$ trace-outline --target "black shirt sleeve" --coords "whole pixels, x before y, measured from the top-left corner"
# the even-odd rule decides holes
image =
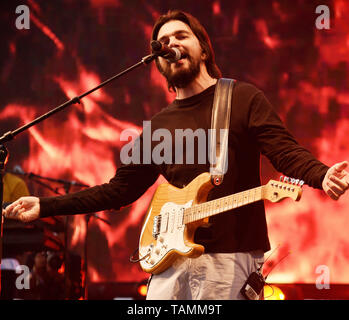
[[[89,188],[78,192],[62,196],[54,197],[44,197],[40,198],[40,217],[60,215],[67,215],[87,213],[97,212],[103,210],[114,209],[118,210],[122,207],[129,205],[136,200],[157,180],[159,173],[157,167],[151,164],[131,164],[121,166],[117,171],[115,176],[107,183]]]
[[[322,189],[322,181],[329,167],[325,165],[318,160],[307,150],[298,144],[296,140],[286,128],[263,93],[259,91],[254,98],[249,111],[249,127],[261,150],[261,153],[267,157],[271,162],[275,169],[290,177],[304,180],[305,183],[314,188]]]

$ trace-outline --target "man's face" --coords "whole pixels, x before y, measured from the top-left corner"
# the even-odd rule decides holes
[[[201,66],[204,62],[205,55],[202,51],[199,41],[187,24],[184,23],[178,20],[171,20],[163,25],[159,30],[157,40],[169,46],[170,48],[175,47],[180,50],[182,59],[172,63],[161,57],[159,57],[159,63],[160,71],[172,85],[178,88],[183,88],[189,85],[199,74],[201,70]]]

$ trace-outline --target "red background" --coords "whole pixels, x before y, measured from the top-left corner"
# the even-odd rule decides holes
[[[225,77],[231,77],[252,83],[263,90],[289,129],[301,144],[329,166],[340,161],[349,160],[347,138],[349,134],[349,100],[348,77],[349,47],[348,3],[344,0],[322,1],[254,1],[250,0],[230,1],[155,1],[91,0],[82,1],[56,0],[31,0],[27,1],[1,1],[0,31],[2,42],[0,50],[0,133],[17,128],[69,99],[90,89],[111,76],[132,65],[149,53],[149,40],[152,26],[157,17],[171,8],[178,8],[191,13],[201,21],[211,37],[217,61]],[[53,178],[76,180],[92,186],[110,180],[120,163],[119,154],[122,144],[119,138],[120,132],[127,128],[141,129],[143,120],[148,120],[174,98],[153,64],[132,72],[82,100],[82,104],[73,106],[20,135],[8,145],[11,155],[8,169],[18,164],[26,171]],[[267,218],[272,249],[280,246],[268,261],[267,268],[291,252],[270,274],[269,282],[300,282],[315,283],[318,276],[315,269],[322,264],[329,267],[331,283],[349,283],[348,216],[348,194],[336,203],[319,191],[305,186],[301,201],[296,203],[289,200],[276,204],[267,204]],[[110,221],[111,227],[93,217],[90,222],[88,243],[89,277],[90,281],[140,281],[147,277],[137,264],[131,264],[128,259],[136,247],[145,211],[156,185],[137,202],[119,212],[104,212],[99,215]],[[69,219],[69,249],[83,255],[86,228],[83,216],[74,216]],[[15,8],[24,3],[30,8],[30,30],[18,30],[15,25],[16,17]],[[318,15],[315,10],[320,3],[330,8],[330,30],[317,30],[315,23]],[[266,159],[262,159],[262,178],[264,183],[279,176]],[[53,195],[53,193],[27,180],[32,195]]]

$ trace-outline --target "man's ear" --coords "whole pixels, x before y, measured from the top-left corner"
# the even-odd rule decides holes
[[[201,57],[205,62],[207,59],[207,55],[205,51],[203,50],[202,49]]]

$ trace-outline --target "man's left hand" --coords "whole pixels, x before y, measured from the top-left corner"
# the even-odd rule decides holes
[[[349,164],[348,161],[343,161],[345,162],[338,163],[332,166],[327,172],[322,183],[323,189],[328,196],[334,200],[338,200],[345,192],[349,187],[349,173],[344,169],[347,168]]]

